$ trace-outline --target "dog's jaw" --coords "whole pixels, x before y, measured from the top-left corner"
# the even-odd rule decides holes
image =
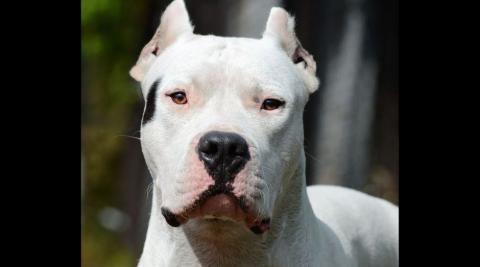
[[[191,220],[206,220],[208,224],[210,222],[215,224],[219,221],[229,220],[238,224],[233,227],[239,227],[244,226],[251,230],[254,234],[262,234],[270,229],[270,218],[263,218],[245,203],[244,198],[238,198],[231,193],[218,193],[220,194],[207,195],[203,198],[201,197],[183,212],[176,214],[164,207],[161,208],[161,212],[167,223],[168,224],[173,227],[178,227],[187,223]]]
[[[314,226],[307,222],[315,219],[307,198],[303,164],[299,164],[296,168],[285,173],[290,176],[281,178],[290,182],[285,186],[286,190],[281,193],[278,197],[271,222],[270,230],[260,235],[255,234],[244,227],[239,227],[238,223],[226,221],[209,222],[204,219],[192,220],[188,223],[179,227],[172,227],[166,223],[161,213],[160,208],[157,189],[153,188],[153,207],[144,249],[139,265],[141,267],[162,266],[296,266],[292,262],[274,263],[276,258],[285,258],[284,255],[291,255],[295,258],[307,260],[309,256],[303,248],[310,246],[308,238],[315,231]],[[293,255],[298,253],[302,255]]]

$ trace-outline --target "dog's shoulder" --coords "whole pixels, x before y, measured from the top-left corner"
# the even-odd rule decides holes
[[[323,224],[332,230],[340,240],[346,250],[353,254],[357,254],[357,258],[362,259],[365,263],[358,266],[371,265],[376,267],[379,262],[388,263],[386,266],[394,266],[398,260],[398,207],[388,201],[351,189],[338,186],[317,185],[307,187],[307,193],[312,207],[316,216],[321,224]],[[373,259],[376,259],[374,264]],[[391,265],[393,261],[395,264]]]
[[[339,205],[348,209],[353,209],[353,211],[365,205],[370,206],[374,206],[377,211],[378,209],[393,214],[398,213],[398,207],[395,205],[387,201],[367,194],[356,190],[345,187],[330,185],[314,185],[307,187],[307,193],[313,208],[323,204],[332,205]]]

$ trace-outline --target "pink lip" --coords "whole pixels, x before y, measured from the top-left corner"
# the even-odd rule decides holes
[[[175,216],[179,224],[184,224],[191,219],[208,217],[221,218],[227,218],[240,223],[244,222],[246,227],[256,234],[261,234],[269,230],[269,226],[270,224],[269,219],[258,219],[258,216],[248,208],[245,210],[241,208],[238,201],[231,196],[224,193],[212,196],[205,200],[202,204],[197,206],[192,209],[188,209],[182,213]]]
[[[246,219],[246,214],[239,206],[235,200],[231,197],[225,194],[220,194],[211,197],[206,200],[202,205],[195,209],[189,214],[189,218],[203,217],[206,216],[221,217],[225,217],[230,218],[236,221],[242,221]]]

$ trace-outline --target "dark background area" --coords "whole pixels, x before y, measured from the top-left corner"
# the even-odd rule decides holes
[[[336,184],[354,188],[398,204],[398,83],[398,0],[320,0],[285,1],[262,0],[185,0],[197,33],[260,38],[271,6],[283,6],[296,17],[296,32],[302,44],[315,58],[321,83],[319,90],[312,96],[305,110],[305,145],[307,157],[307,183],[312,184]],[[137,140],[143,104],[138,85],[128,74],[143,46],[151,37],[158,25],[160,16],[169,1],[149,0],[145,1],[83,0],[81,9],[82,41],[82,260],[82,266],[116,266],[134,266],[141,252],[146,229],[151,197],[149,188],[151,181]]]

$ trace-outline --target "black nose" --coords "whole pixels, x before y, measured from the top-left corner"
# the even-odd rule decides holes
[[[239,135],[234,133],[224,132],[212,131],[207,133],[199,140],[198,147],[198,152],[200,160],[203,161],[208,172],[212,176],[215,181],[224,183],[234,178],[237,173],[242,169],[250,158],[247,142]]]

